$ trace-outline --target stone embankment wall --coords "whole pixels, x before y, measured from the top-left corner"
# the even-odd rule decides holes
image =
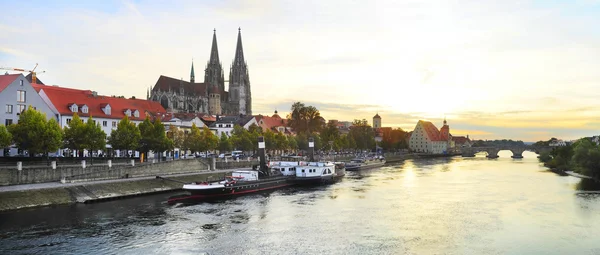
[[[142,180],[132,180],[116,181],[105,183],[91,183],[79,185],[42,189],[15,191],[0,192],[0,211],[12,210],[24,208],[53,205],[79,203],[88,203],[98,201],[163,192],[180,190],[183,184],[161,179],[144,179]],[[198,181],[208,181],[221,179],[226,175],[230,175],[230,172],[205,172],[205,173],[173,177],[168,178],[187,183]]]
[[[158,162],[154,163],[148,162],[143,163],[135,162],[133,166],[131,164],[107,165],[109,164],[93,165],[88,165],[84,168],[80,165],[76,165],[58,166],[54,169],[48,166],[23,166],[21,170],[18,170],[17,166],[10,168],[0,168],[0,186],[5,185],[13,185],[64,181],[69,182],[103,180],[171,174],[192,173],[206,170],[244,168],[251,168],[253,164],[258,164],[258,162],[252,161],[242,161],[216,162],[211,166],[212,162],[199,159],[183,159],[174,161]]]

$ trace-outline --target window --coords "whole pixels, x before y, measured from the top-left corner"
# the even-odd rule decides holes
[[[24,103],[26,102],[26,91],[20,90],[18,90],[17,93],[17,102]]]
[[[136,117],[139,117],[139,112],[137,109],[134,113],[135,118]]]
[[[82,106],[82,113],[88,113],[88,109],[87,105],[83,105],[85,106]]]
[[[113,129],[115,127],[117,127],[117,122],[116,121],[112,121],[112,125]]]
[[[6,107],[6,113],[13,113],[13,105],[11,105],[7,104]]]
[[[6,119],[5,122],[5,126],[11,125],[13,122],[13,120],[11,119]]]
[[[71,121],[71,119],[69,118],[67,118],[66,122],[68,125]]]
[[[21,113],[26,110],[26,106],[24,105],[18,105],[18,113]]]
[[[72,104],[71,107],[71,111],[74,112],[78,112],[78,106],[76,104]]]
[[[103,127],[107,127],[107,121],[103,121]]]

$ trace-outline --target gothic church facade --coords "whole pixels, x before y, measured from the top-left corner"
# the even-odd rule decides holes
[[[204,82],[200,83],[196,83],[193,62],[191,67],[190,82],[161,75],[156,83],[147,93],[147,99],[159,102],[168,112],[180,112],[201,113],[213,115],[252,115],[252,109],[251,90],[249,78],[248,68],[244,58],[241,36],[241,30],[238,28],[238,34],[235,55],[233,62],[230,67],[229,80],[225,80],[221,62],[219,58],[216,35],[216,31],[214,31],[212,42],[210,57],[204,72]],[[228,91],[225,91],[225,82],[229,83]]]

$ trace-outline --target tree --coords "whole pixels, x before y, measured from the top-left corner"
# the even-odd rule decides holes
[[[150,149],[155,152],[159,154],[159,155],[168,150],[172,150],[174,146],[173,140],[169,139],[166,134],[165,128],[160,119],[158,117],[152,124],[152,134],[153,138]],[[160,161],[161,156],[158,160]]]
[[[219,140],[217,136],[206,126],[204,126],[202,130],[202,137],[201,141],[204,145],[205,146],[203,151],[205,151],[210,150],[210,151],[214,150],[218,147],[219,143]]]
[[[118,124],[116,129],[112,130],[108,142],[113,149],[124,150],[136,150],[139,146],[139,142],[141,138],[141,134],[139,128],[125,116]]]
[[[275,136],[275,139],[276,143],[275,148],[278,150],[285,150],[289,148],[289,146],[287,136],[286,136],[280,132],[277,132]]]
[[[141,138],[139,142],[139,146],[138,150],[146,155],[147,155],[150,150],[154,147],[157,141],[156,140],[153,123],[150,121],[149,116],[146,116],[145,120],[141,123],[138,126],[139,131],[140,129]]]
[[[388,150],[395,149],[403,149],[407,147],[406,142],[406,137],[407,133],[398,127],[397,129],[383,129],[382,140],[382,141],[380,146],[384,149]]]
[[[86,144],[88,129],[87,131],[86,125],[80,118],[77,113],[74,113],[72,118],[70,122],[68,122],[66,127],[64,127],[64,146],[69,149],[78,151],[78,156],[83,158],[83,150],[87,148]]]
[[[85,132],[85,137],[84,148],[88,149],[90,158],[92,158],[93,151],[101,150],[105,150],[106,146],[106,134],[102,130],[99,123],[94,123],[91,115],[87,121],[84,128]]]
[[[220,136],[219,144],[218,148],[220,152],[222,152],[231,151],[233,146],[230,140],[225,133],[221,133],[221,138]]]
[[[587,139],[580,139],[577,143],[573,144],[575,146],[572,159],[572,163],[575,167],[575,171],[585,175],[590,176],[594,178],[600,178],[600,148]]]
[[[307,106],[300,102],[297,102],[292,105],[291,109],[291,113],[287,115],[288,122],[288,126],[295,130],[298,133],[309,133],[317,132],[321,131],[324,127],[324,119],[320,116],[320,112],[316,107],[312,106]]]
[[[187,136],[185,140],[185,147],[192,151],[193,153],[196,152],[205,151],[205,149],[202,145],[202,138],[201,131],[193,122],[190,132]]]
[[[373,130],[369,124],[368,124],[367,120],[363,119],[364,120],[354,120],[353,125],[350,131],[350,134],[354,140],[356,145],[356,149],[371,149],[375,148],[375,142],[374,138],[375,134]]]
[[[184,145],[185,141],[185,132],[177,127],[171,124],[170,126],[169,124],[169,130],[167,133],[167,137],[173,141],[174,148],[178,148],[183,150],[187,150]]]
[[[298,149],[298,145],[296,141],[295,137],[291,137],[291,136],[287,138],[288,146],[288,148],[292,150],[296,150]]]
[[[5,148],[11,145],[12,143],[12,136],[10,132],[8,130],[5,125],[0,125],[0,148]]]
[[[267,151],[271,151],[276,150],[276,145],[275,134],[270,130],[266,130],[263,134],[264,139],[265,143],[265,150]]]
[[[47,122],[45,114],[30,107],[21,113],[17,124],[13,124],[8,127],[8,131],[12,134],[13,139],[17,147],[28,151],[30,156],[40,153],[44,153],[46,154],[51,151],[56,151],[62,143],[63,135],[62,131],[58,126],[58,132],[56,128],[57,124],[56,120]]]
[[[340,150],[338,149],[339,141],[337,146],[336,141],[340,139],[340,134],[339,130],[335,124],[336,123],[330,122],[329,122],[325,128],[324,128],[320,134],[320,138],[326,150],[332,149],[335,150]],[[331,146],[328,145],[331,143]]]
[[[41,149],[48,158],[48,152],[57,151],[63,144],[63,131],[57,121],[53,118],[46,122],[45,132],[44,132],[42,137],[40,137]]]

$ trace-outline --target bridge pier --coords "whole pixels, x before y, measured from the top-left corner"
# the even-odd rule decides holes
[[[510,150],[513,154],[511,157],[512,158],[518,159],[523,158],[522,153],[526,150],[523,148],[514,148]]]
[[[475,157],[475,153],[473,149],[469,148],[461,148],[461,156],[464,157]]]
[[[498,155],[499,149],[497,148],[490,148],[486,149],[486,151],[488,155],[485,157],[492,159],[492,158],[496,158],[500,157]]]

